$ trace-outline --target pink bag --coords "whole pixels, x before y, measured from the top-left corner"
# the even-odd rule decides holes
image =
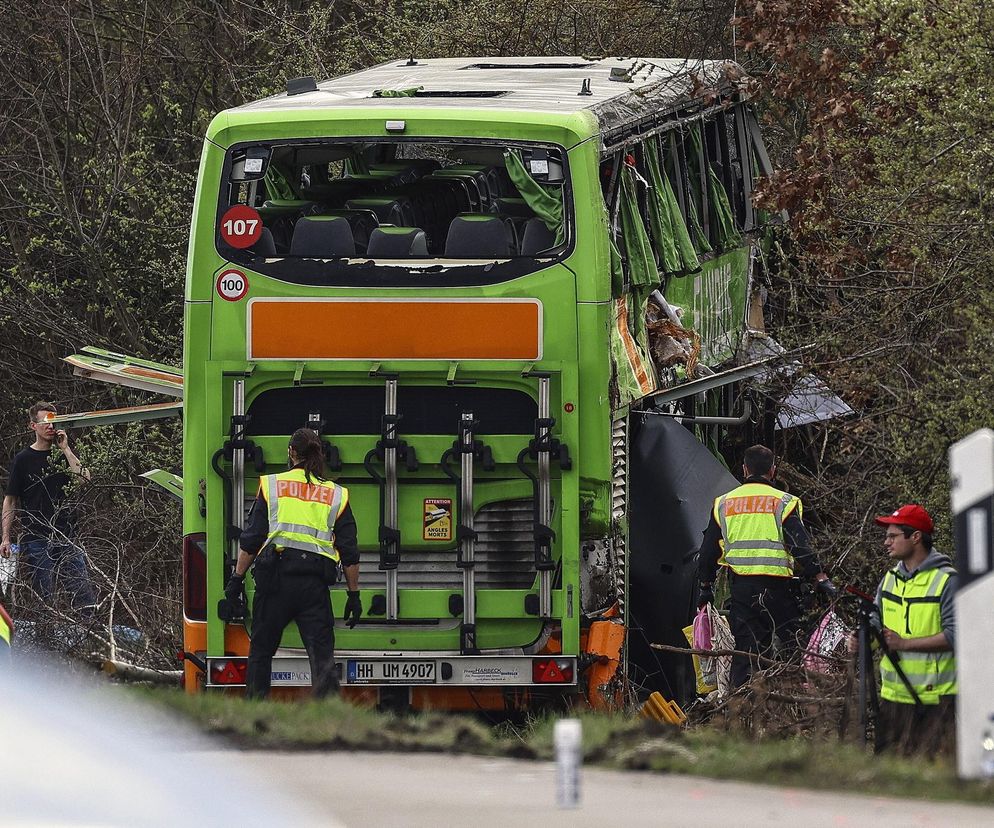
[[[830,673],[837,667],[831,657],[835,656],[844,646],[847,639],[852,632],[837,615],[833,610],[829,610],[822,618],[818,626],[812,634],[803,656],[803,665],[807,671],[822,673]]]
[[[693,622],[693,648],[703,650],[712,650],[712,630],[707,605],[700,608]]]

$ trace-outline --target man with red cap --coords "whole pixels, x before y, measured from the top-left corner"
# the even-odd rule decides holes
[[[897,661],[916,693],[911,693],[900,678],[891,657],[886,654],[881,657],[881,700],[876,730],[876,749],[921,750],[929,754],[935,754],[954,732],[956,683],[954,598],[957,586],[957,575],[950,558],[934,549],[932,544],[933,522],[927,511],[918,504],[907,504],[888,515],[876,517],[874,522],[885,528],[884,546],[895,566],[885,574],[877,590],[876,603],[879,610],[887,649],[898,656]]]

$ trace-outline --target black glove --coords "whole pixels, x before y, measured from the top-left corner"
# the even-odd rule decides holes
[[[697,606],[699,609],[708,604],[713,603],[714,599],[714,595],[713,586],[710,584],[701,583],[697,601]]]
[[[817,582],[816,587],[821,593],[831,600],[836,599],[839,595],[837,587],[834,584],[829,578],[826,578]]]
[[[349,628],[354,628],[362,613],[362,605],[359,591],[348,590],[343,619]]]
[[[225,588],[225,598],[220,600],[218,604],[218,616],[222,621],[229,623],[237,618],[244,617],[244,598],[243,594],[244,582],[244,575],[232,574]]]

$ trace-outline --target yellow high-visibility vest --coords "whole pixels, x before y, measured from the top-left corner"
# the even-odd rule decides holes
[[[274,543],[278,549],[291,548],[323,555],[337,562],[340,557],[334,545],[334,524],[348,504],[348,489],[331,482],[312,477],[308,482],[304,469],[296,468],[274,475],[265,475],[260,478],[260,490],[268,505],[269,529],[267,543]]]
[[[898,568],[890,570],[884,577],[881,589],[881,612],[883,626],[906,638],[928,637],[943,632],[941,617],[941,595],[954,569],[941,567],[916,572],[908,579],[901,576]],[[955,655],[953,651],[939,652],[916,652],[902,651],[898,654],[900,666],[924,704],[937,704],[942,696],[957,694]],[[881,697],[890,701],[913,704],[914,699],[901,680],[890,658],[886,655],[881,658]]]
[[[0,606],[0,642],[4,642],[9,647],[12,635],[12,623],[4,610]]]
[[[796,510],[799,517],[802,516],[802,505],[799,498],[762,483],[746,483],[716,499],[713,512],[722,534],[720,564],[729,567],[738,575],[767,575],[781,577],[793,577],[793,560],[787,551],[783,536],[783,521]]]

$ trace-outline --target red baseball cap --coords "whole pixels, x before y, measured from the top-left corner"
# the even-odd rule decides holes
[[[904,525],[925,533],[931,534],[935,528],[933,522],[927,511],[918,504],[906,504],[890,514],[885,516],[879,516],[874,519],[876,524],[883,526],[890,525]]]

